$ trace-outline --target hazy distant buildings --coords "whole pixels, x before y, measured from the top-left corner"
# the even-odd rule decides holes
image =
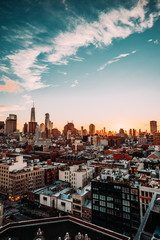
[[[71,132],[71,134],[76,134],[78,132],[76,128],[75,128],[73,123],[69,122],[64,126],[64,128],[63,133],[65,137],[67,137],[67,133],[69,129]]]
[[[17,116],[13,114],[9,114],[9,117],[7,117],[6,122],[6,134],[9,134],[15,132],[17,129]]]
[[[153,137],[153,144],[156,145],[160,145],[160,133],[156,132]]]
[[[44,132],[45,130],[45,125],[46,124],[42,123],[41,122],[40,127],[41,132]]]
[[[155,134],[157,131],[157,121],[153,121],[155,120],[151,121],[150,122],[150,132],[151,134]]]
[[[0,121],[0,130],[3,129],[4,129],[4,121]]]
[[[89,127],[89,133],[90,135],[94,135],[95,133],[95,125],[94,124],[90,124]]]

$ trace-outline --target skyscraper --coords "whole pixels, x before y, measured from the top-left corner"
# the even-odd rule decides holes
[[[31,109],[31,115],[30,122],[35,122],[35,108],[33,103],[33,107]]]
[[[90,135],[94,135],[95,133],[95,125],[94,124],[90,124],[89,127],[89,133]]]
[[[48,129],[49,131],[50,127],[50,118],[49,113],[46,113],[45,116],[45,129]]]
[[[157,131],[157,121],[153,121],[155,120],[151,121],[150,122],[150,132],[151,134],[155,134]]]
[[[29,124],[29,133],[31,134],[35,134],[35,131],[37,123],[35,120],[35,108],[33,103],[33,107],[31,109],[31,116]]]
[[[9,134],[15,132],[17,129],[17,116],[13,114],[9,114],[9,117],[7,117],[6,122],[6,134]]]

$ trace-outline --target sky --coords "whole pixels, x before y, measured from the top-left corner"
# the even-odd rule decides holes
[[[67,121],[73,121],[77,129],[83,126],[88,129],[89,123],[94,123],[98,131],[106,126],[106,130],[112,130],[116,131],[120,128],[128,129],[133,128],[145,130],[149,128],[149,120],[156,120],[160,124],[160,25],[160,0],[129,0],[53,0],[0,0],[0,7],[0,101],[0,120],[4,121],[10,113],[17,114],[18,127],[21,131],[24,123],[30,121],[30,110],[34,102],[36,110],[36,120],[39,124],[44,122],[45,113],[49,113],[55,127],[62,130]]]

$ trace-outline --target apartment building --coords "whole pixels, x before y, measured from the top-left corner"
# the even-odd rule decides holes
[[[89,182],[93,177],[94,172],[94,168],[92,167],[88,167],[84,165],[83,167],[83,165],[77,166],[79,165],[75,165],[67,168],[61,168],[59,171],[59,180],[65,181],[70,183],[73,188],[75,189],[82,188],[88,184],[88,180]]]
[[[88,198],[89,199],[90,199],[91,191],[91,186],[90,184],[84,187],[84,188],[80,190],[79,188],[77,191],[77,193],[73,194],[72,195],[72,214],[76,216],[81,217],[83,216],[83,206]]]
[[[8,195],[9,199],[13,201],[19,199],[23,197],[27,194],[27,192],[44,186],[45,182],[44,181],[44,169],[36,167],[30,166],[32,167],[28,167],[26,162],[23,161],[23,156],[19,155],[21,156],[16,156],[16,160],[7,160],[0,164],[0,190],[2,194]]]
[[[155,193],[160,194],[160,184],[158,182],[154,182],[153,180],[152,186],[148,187],[150,186],[139,186],[139,193],[140,197],[139,195],[140,201],[140,210],[141,222],[143,218],[146,212],[146,211],[148,208],[153,196]]]

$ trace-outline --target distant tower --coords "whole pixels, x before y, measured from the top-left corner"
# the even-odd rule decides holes
[[[90,135],[94,135],[95,133],[95,125],[94,124],[90,124],[89,127],[89,133]]]
[[[30,122],[35,122],[35,109],[34,104],[33,102],[33,107],[31,109],[31,115]]]
[[[23,129],[23,133],[26,134],[27,133],[28,125],[29,124],[25,123]]]
[[[35,131],[37,123],[35,120],[35,109],[34,104],[33,102],[33,107],[31,109],[31,120],[30,118],[31,121],[29,123],[29,133],[31,134],[35,134]]]
[[[49,113],[46,113],[45,116],[45,129],[48,129],[49,131],[50,127],[50,118]]]
[[[157,131],[157,121],[153,121],[155,120],[151,121],[150,122],[150,132],[151,134],[155,134]]]
[[[7,117],[6,122],[6,134],[9,134],[15,132],[17,128],[17,116],[13,114],[9,114],[9,117]]]

